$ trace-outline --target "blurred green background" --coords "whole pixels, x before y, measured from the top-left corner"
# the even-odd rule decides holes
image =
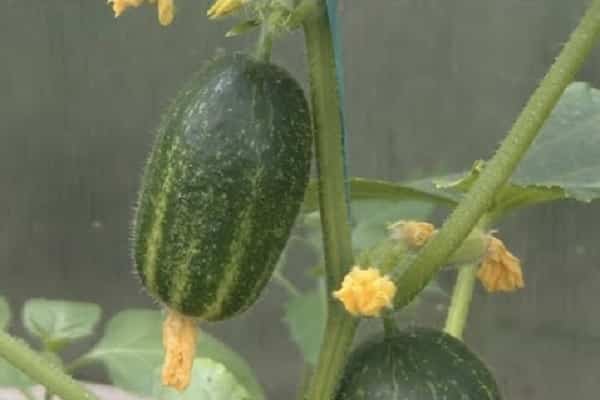
[[[208,1],[177,0],[178,13],[172,27],[159,27],[153,7],[142,7],[116,20],[102,0],[2,0],[0,21],[0,291],[16,310],[29,296],[97,302],[103,306],[106,318],[125,307],[154,306],[141,291],[133,274],[129,254],[129,226],[141,171],[162,108],[186,78],[219,47],[234,51],[250,45],[254,37],[224,39],[232,21],[209,22],[204,16]],[[395,180],[469,168],[473,160],[490,156],[582,14],[586,0],[394,0],[382,1],[345,1],[341,5],[345,46],[347,123],[350,141],[350,170],[353,175]],[[487,295],[478,287],[465,340],[489,362],[507,399],[555,400],[567,398],[595,399],[600,388],[596,375],[600,367],[600,319],[596,318],[600,278],[599,234],[600,204],[585,205],[566,202],[519,212],[498,227],[502,238],[523,262],[527,288],[512,295]],[[301,359],[280,320],[285,292],[272,284],[252,311],[236,319],[206,327],[245,356],[255,368],[271,399],[291,398],[301,375]],[[306,84],[303,42],[299,31],[275,45],[274,58]],[[587,63],[579,78],[600,87],[600,47]],[[308,286],[302,254],[295,254],[289,270],[300,286]],[[422,323],[439,324],[441,317],[427,312],[421,318]],[[102,380],[101,369],[89,368],[83,377]]]

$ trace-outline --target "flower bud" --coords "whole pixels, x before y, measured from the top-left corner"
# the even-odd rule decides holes
[[[401,220],[387,227],[390,232],[390,238],[404,242],[410,249],[417,249],[423,246],[430,237],[435,233],[435,229],[434,225],[426,222],[408,220],[410,221]]]

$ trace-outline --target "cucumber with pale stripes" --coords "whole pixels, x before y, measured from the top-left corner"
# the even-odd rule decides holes
[[[254,303],[269,279],[288,238],[302,202],[310,171],[312,141],[311,120],[308,105],[302,89],[296,80],[281,67],[240,54],[221,57],[211,62],[182,89],[163,116],[154,145],[145,169],[134,224],[134,255],[137,272],[150,295],[173,310],[185,315],[206,320],[222,320],[242,312]]]
[[[461,341],[443,332],[427,328],[413,328],[406,331],[398,332],[387,337],[375,337],[362,344],[351,354],[336,394],[335,400],[382,400],[395,399],[418,400],[500,400],[501,396],[493,375],[483,362]]]

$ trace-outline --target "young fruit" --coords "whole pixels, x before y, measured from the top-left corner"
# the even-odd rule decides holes
[[[312,142],[311,121],[308,106],[300,85],[282,68],[241,54],[216,59],[191,80],[178,95],[163,117],[153,149],[145,169],[134,226],[134,255],[137,272],[149,293],[170,308],[186,316],[207,320],[222,320],[243,311],[255,302],[269,278],[286,242],[303,198],[309,175]]]
[[[447,334],[431,329],[418,328],[403,332],[399,332],[390,337],[372,339],[359,346],[351,355],[336,394],[335,400],[385,400],[389,399],[430,400],[440,399],[451,400],[497,400],[501,399],[497,386],[491,373],[479,358],[470,351],[462,342]]]

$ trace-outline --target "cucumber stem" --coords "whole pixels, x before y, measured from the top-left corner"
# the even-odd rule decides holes
[[[399,332],[395,319],[391,316],[387,316],[382,318],[382,321],[384,329],[384,334],[385,338],[391,338],[398,334]]]
[[[339,110],[340,103],[335,68],[334,50],[325,1],[319,0],[316,4],[315,13],[307,17],[303,22],[308,59],[316,150],[316,156],[319,178],[319,201],[323,234],[326,269],[326,290],[328,294],[337,289],[353,263],[350,225],[348,219],[349,202],[346,196],[341,117]],[[311,400],[331,400],[337,383],[344,366],[359,321],[351,316],[329,295],[327,301],[327,316],[325,332],[317,364],[303,398]]]
[[[59,368],[50,364],[47,360],[33,350],[22,341],[14,338],[5,332],[0,330],[0,356],[6,359],[10,364],[19,369],[33,380],[45,386],[47,391],[55,394],[64,400],[96,400],[95,396],[84,389],[84,387],[67,375]]]
[[[478,263],[468,262],[460,266],[447,315],[444,331],[458,339],[462,340],[464,330],[467,322],[476,279],[476,274]],[[480,220],[476,228],[483,232],[489,230],[493,223],[494,219],[493,215],[486,213]]]
[[[272,33],[269,26],[269,22],[268,19],[261,24],[260,31],[255,51],[255,57],[259,60],[264,62],[268,62],[270,60],[271,56],[273,41]]]
[[[472,264],[461,266],[460,268],[454,288],[444,330],[447,333],[461,340],[462,340],[464,330],[468,317],[474,287],[476,279],[476,264]]]
[[[504,185],[515,169],[553,109],[567,86],[574,78],[596,42],[600,31],[600,0],[594,0],[558,56],[555,62],[529,100],[506,137],[471,189],[449,217],[439,231],[422,249],[414,260],[405,260],[400,269],[407,271],[396,279],[397,293],[395,301],[396,308],[405,306],[420,292],[441,268],[443,264],[459,246],[490,206],[496,193]]]

